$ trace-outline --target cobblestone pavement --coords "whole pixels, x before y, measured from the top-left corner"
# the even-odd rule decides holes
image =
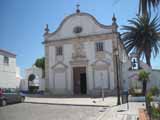
[[[21,104],[17,104],[9,105],[4,107],[0,107],[0,120],[95,120],[103,113],[103,109],[105,108],[99,107],[92,107],[78,106],[74,106],[56,105],[36,104],[26,103],[19,103]]]

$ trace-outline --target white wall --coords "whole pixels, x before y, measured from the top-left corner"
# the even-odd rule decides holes
[[[40,84],[39,88],[40,92],[41,90],[44,91],[45,89],[45,79],[41,79],[43,78],[39,79],[40,80]]]
[[[96,70],[95,73],[95,87],[98,88],[108,88],[108,77],[107,70],[102,70],[104,71],[100,70]]]
[[[160,83],[160,70],[152,70],[150,76],[150,81],[148,83],[148,88],[151,88],[153,86],[157,86],[159,89]]]
[[[67,81],[66,79],[67,83],[67,88],[66,88],[71,94],[72,92],[73,87],[72,84],[72,67],[70,66],[70,62],[72,58],[72,52],[70,51],[73,51],[73,45],[71,44],[65,44],[64,47],[64,64],[67,65],[66,74]]]
[[[20,90],[22,90],[27,91],[28,89],[28,80],[26,79],[21,79],[20,84]]]
[[[9,57],[9,64],[7,65],[4,64],[3,61],[4,56],[2,55],[0,55],[0,87],[7,88],[14,88],[19,87],[19,82],[20,81],[16,80],[16,58],[12,57]]]
[[[60,72],[58,73],[59,72],[55,73],[55,89],[61,89],[65,90],[66,89],[66,85],[65,72]]]
[[[55,47],[54,46],[50,46],[49,49],[49,69],[48,67],[49,71],[49,90],[52,91],[53,91],[53,86],[54,88],[53,84],[55,84],[53,82],[54,78],[53,73],[54,75],[53,71],[52,66],[53,68],[53,64],[54,66],[56,62],[55,53]]]
[[[70,62],[73,61],[72,56],[73,51],[74,53],[73,46],[75,44],[62,44],[63,48],[63,54],[62,59],[60,59],[58,60],[56,55],[55,54],[55,47],[57,46],[50,46],[49,49],[49,87],[51,91],[58,91],[58,88],[62,93],[62,91],[67,89],[68,91],[73,92],[72,69]],[[84,47],[83,51],[87,54],[86,55],[88,62],[88,66],[86,66],[87,78],[87,87],[88,91],[89,91],[93,90],[94,86],[94,78],[95,80],[95,86],[96,88],[100,88],[102,84],[101,81],[102,83],[100,76],[100,72],[103,72],[104,81],[103,82],[104,88],[109,88],[109,85],[110,87],[110,89],[114,89],[114,74],[112,56],[112,40],[104,40],[104,44],[105,44],[104,48],[105,52],[105,57],[103,60],[107,62],[111,65],[108,65],[108,69],[106,67],[105,70],[99,71],[94,71],[95,75],[93,75],[93,68],[92,64],[96,64],[95,63],[97,60],[96,56],[95,43],[97,43],[92,41],[88,42],[85,42],[83,43]],[[67,74],[66,78],[65,75],[60,73],[55,73],[55,70],[58,69],[59,64],[60,64],[62,63],[67,66],[66,70]],[[106,66],[106,62],[105,65],[103,62],[104,66]],[[108,71],[109,71],[109,74],[111,75],[108,75]],[[65,84],[67,84],[68,85],[66,87]],[[109,81],[110,79],[110,82],[108,82]],[[110,83],[110,85],[108,84]],[[107,58],[107,61],[106,60]],[[111,78],[108,78],[109,77]],[[67,80],[67,83],[66,82]],[[60,90],[61,89],[63,90]]]
[[[123,75],[122,79],[121,83],[122,81],[122,86],[124,90],[127,89],[131,88],[136,86],[140,88],[142,87],[142,83],[137,80],[134,79],[137,79],[135,75],[135,78],[134,76],[135,74],[139,75],[137,74],[141,71],[139,70],[128,70],[130,66],[131,68],[131,62],[130,64],[129,59],[127,62],[123,64],[122,69],[122,75]],[[141,61],[140,64],[142,68],[146,71],[150,73],[150,79],[147,84],[147,89],[149,89],[153,86],[155,86],[159,87],[160,85],[160,70],[153,70],[147,66],[144,62]],[[131,77],[132,75],[133,77]]]

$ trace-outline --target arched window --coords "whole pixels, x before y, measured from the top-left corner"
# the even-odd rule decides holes
[[[32,75],[29,75],[28,80],[28,81],[32,81],[37,77],[33,74],[30,74]]]

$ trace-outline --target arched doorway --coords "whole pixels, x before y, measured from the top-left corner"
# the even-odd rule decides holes
[[[39,87],[39,86],[36,85],[34,81],[36,80],[36,75],[32,74],[30,74],[28,78],[28,91],[32,93],[36,93],[38,91]]]

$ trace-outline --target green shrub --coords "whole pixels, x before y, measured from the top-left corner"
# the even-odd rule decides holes
[[[159,90],[157,86],[153,86],[150,90],[150,92],[153,94],[151,95],[155,95],[154,96],[159,94]]]
[[[159,120],[160,118],[160,108],[157,108],[153,106],[151,109],[152,109],[152,118]]]
[[[146,96],[146,100],[149,102],[153,101],[153,94],[150,92],[148,92]]]

